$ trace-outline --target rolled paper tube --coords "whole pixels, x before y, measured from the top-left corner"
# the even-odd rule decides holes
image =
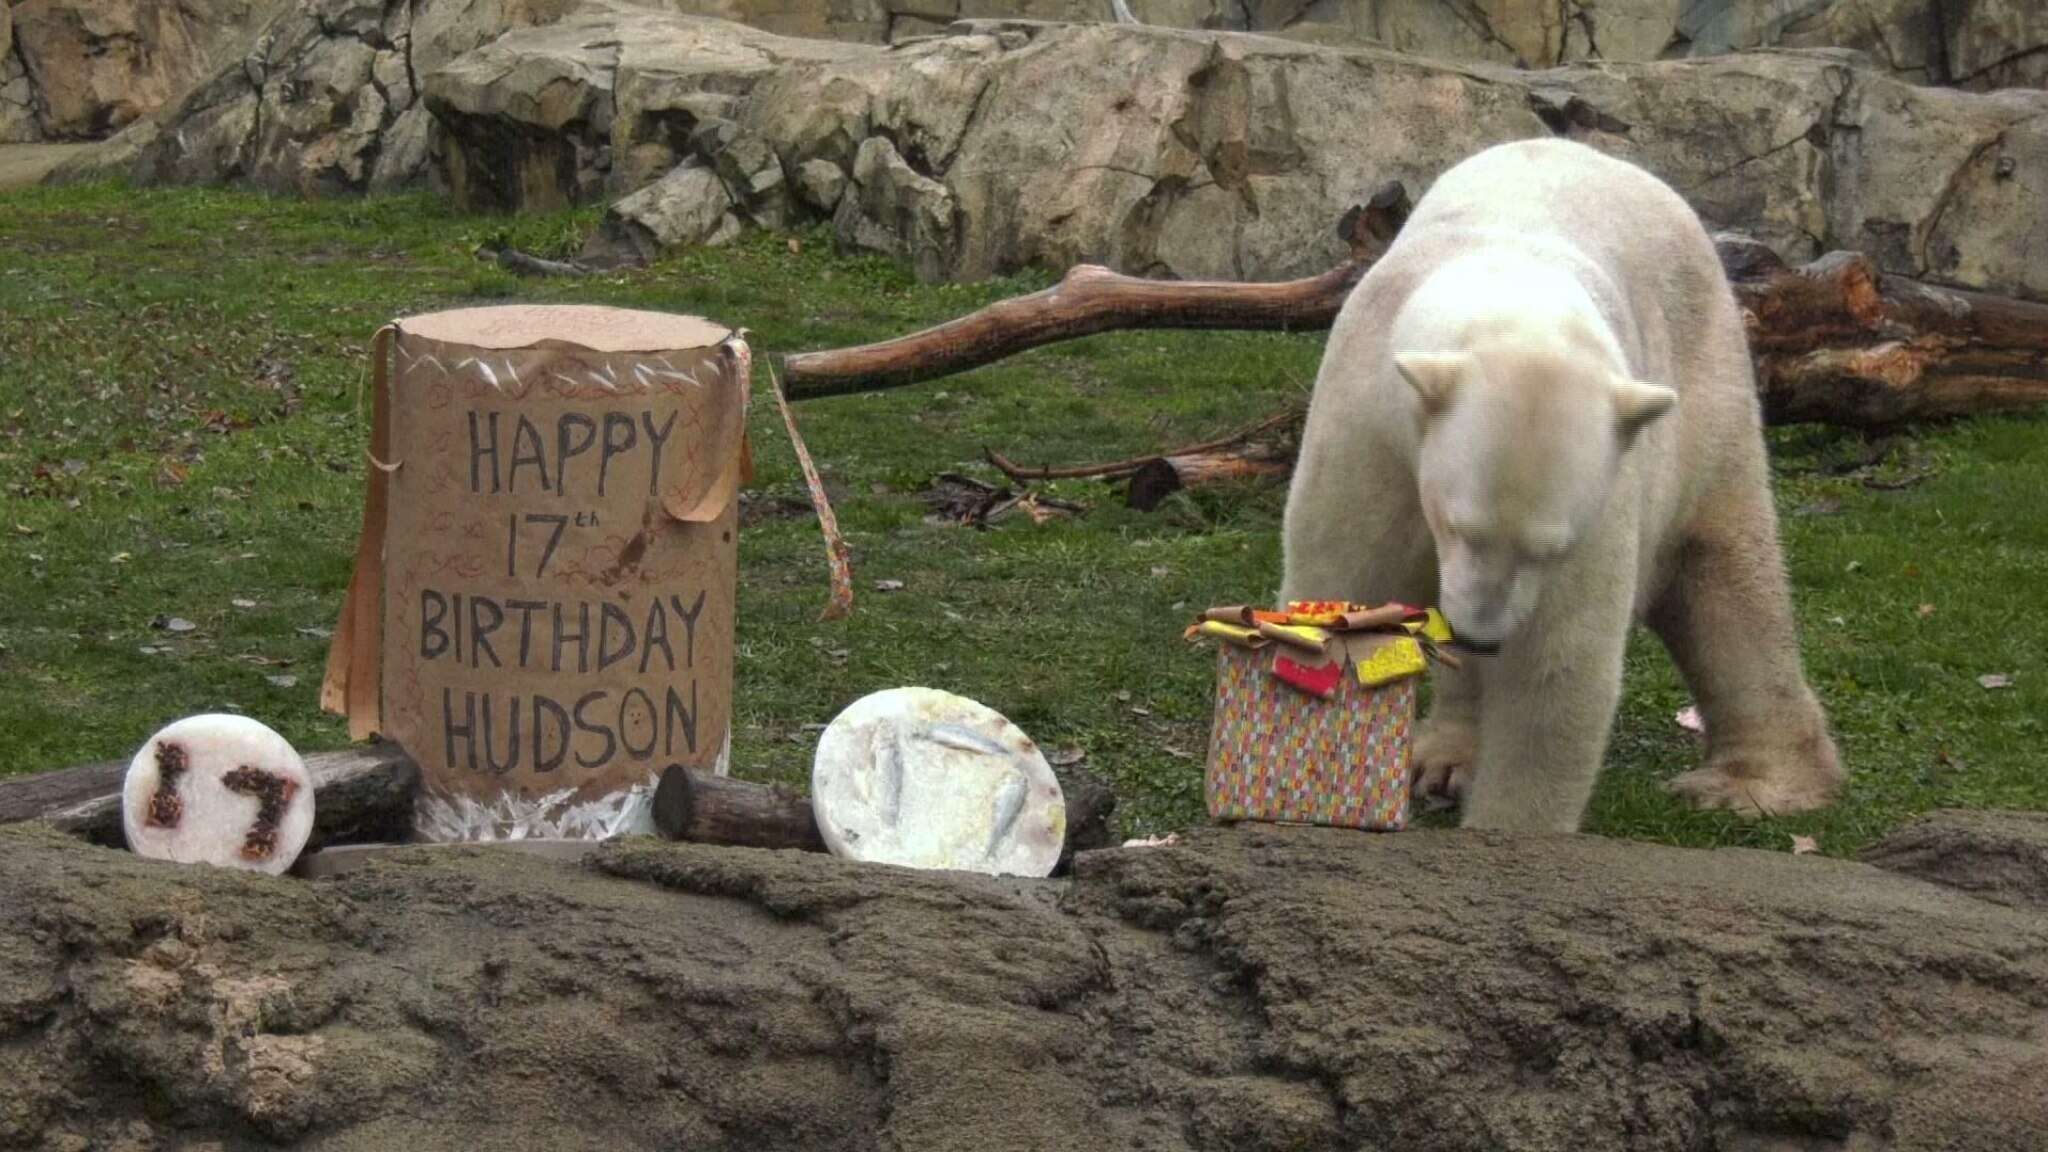
[[[1255,629],[1241,627],[1215,620],[1205,620],[1193,630],[1196,634],[1208,636],[1246,647],[1261,647],[1265,642],[1265,638]]]
[[[1427,609],[1427,615],[1421,630],[1422,634],[1438,644],[1445,644],[1454,641],[1454,636],[1448,622],[1435,607]]]
[[[176,721],[152,735],[134,755],[124,781],[122,804],[124,829],[130,850],[143,857],[182,863],[198,863],[278,874],[290,869],[310,836],[314,815],[314,787],[300,756],[281,735],[256,720],[232,714],[199,714]]]
[[[1326,654],[1330,645],[1330,634],[1318,628],[1261,621],[1258,626],[1259,634],[1287,645],[1320,655]]]
[[[1252,614],[1254,624],[1267,622],[1281,624],[1291,623],[1293,618],[1289,613],[1282,611],[1254,610]]]
[[[1365,609],[1343,613],[1335,625],[1345,631],[1364,631],[1389,627],[1401,624],[1410,614],[1409,610],[1399,605],[1386,605],[1375,608]]]
[[[1211,608],[1203,612],[1200,618],[1204,621],[1212,621],[1233,624],[1249,628],[1254,624],[1253,611],[1249,606],[1239,605],[1233,606]]]

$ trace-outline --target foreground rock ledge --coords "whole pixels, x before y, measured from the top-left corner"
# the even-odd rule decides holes
[[[314,882],[152,864],[40,827],[0,831],[0,1147],[290,1146],[327,1149],[621,1148],[986,1149],[2013,1149],[2048,1130],[2048,917],[1861,864],[1736,850],[1703,853],[1580,837],[1505,838],[1447,831],[1379,835],[1299,829],[1202,830],[1181,846],[1084,854],[1071,883],[1005,881],[862,866],[811,855],[636,842],[609,845],[581,866],[481,850],[409,850],[341,878]]]

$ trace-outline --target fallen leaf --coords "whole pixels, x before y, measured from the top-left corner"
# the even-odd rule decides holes
[[[903,590],[906,586],[902,580],[885,579],[876,581],[874,587],[877,592],[894,592]]]
[[[1704,734],[1705,729],[1703,719],[1696,705],[1689,705],[1675,713],[1674,721],[1682,728],[1693,733]]]
[[[151,626],[160,630],[165,630],[176,633],[184,633],[196,630],[197,625],[190,621],[179,617],[173,617],[158,615],[150,621]]]
[[[787,249],[791,255],[801,254],[802,244],[798,239],[792,238],[787,241]]]
[[[332,637],[332,630],[319,627],[302,627],[295,630],[298,634],[323,639]]]
[[[1128,690],[1118,690],[1115,694],[1115,698],[1122,702],[1129,702],[1132,698],[1132,693]]]
[[[1819,852],[1819,844],[1815,837],[1800,835],[1791,835],[1792,855],[1814,854]]]
[[[146,655],[156,655],[169,650],[156,646],[146,645],[138,647],[137,651],[141,654]]]
[[[13,527],[15,532],[19,535],[24,536],[32,536],[36,534],[35,528],[17,522]]]
[[[1190,760],[1194,759],[1193,754],[1183,749],[1170,745],[1163,745],[1162,748],[1167,754],[1177,759],[1184,760]]]
[[[288,658],[275,658],[259,654],[250,653],[237,656],[237,660],[259,666],[289,667],[296,661]]]
[[[1078,764],[1085,760],[1087,754],[1085,750],[1079,747],[1071,747],[1052,751],[1046,755],[1047,763],[1054,767],[1070,767]]]
[[[1936,606],[1931,603],[1922,603],[1916,609],[1916,615],[1921,618],[1926,618],[1934,614],[1936,610]]]
[[[1142,717],[1149,717],[1153,714],[1150,709],[1140,706],[1133,705],[1130,709],[1132,714]]]
[[[115,564],[123,564],[127,562],[132,558],[130,553],[126,552],[119,552],[110,557],[109,562]]]
[[[258,607],[258,603],[253,600],[245,598],[236,598],[231,600],[231,604],[235,607],[245,609],[252,609]]]
[[[1150,573],[1153,578],[1163,578],[1171,575],[1171,569],[1166,566],[1155,566],[1150,569]]]
[[[2013,674],[1996,673],[1983,675],[1977,678],[1978,685],[1987,690],[2009,689],[2013,687]]]
[[[1845,567],[1844,572],[1853,574],[1861,570],[1862,566],[1861,561],[1850,561]]]
[[[265,677],[268,682],[280,688],[293,688],[297,683],[297,676],[282,674]]]

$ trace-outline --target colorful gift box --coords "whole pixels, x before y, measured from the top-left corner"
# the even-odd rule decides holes
[[[1411,739],[1419,685],[1431,659],[1453,664],[1456,658],[1442,649],[1453,638],[1439,613],[1394,603],[1375,607],[1339,602],[1295,602],[1279,613],[1238,607],[1210,609],[1186,632],[1189,639],[1219,642],[1216,702],[1206,770],[1206,802],[1212,819],[1227,822],[1247,820],[1397,830],[1407,823]]]

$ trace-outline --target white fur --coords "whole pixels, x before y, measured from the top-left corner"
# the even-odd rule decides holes
[[[1701,806],[1786,813],[1831,802],[1842,775],[1820,706],[1803,679],[1742,320],[1708,235],[1680,196],[1641,169],[1570,142],[1543,139],[1490,147],[1443,174],[1339,313],[1326,349],[1287,506],[1282,598],[1437,603],[1462,636],[1500,648],[1437,678],[1436,703],[1417,737],[1417,786],[1462,795],[1466,826],[1576,830],[1592,792],[1616,707],[1631,622],[1648,621],[1671,649],[1706,719],[1707,763],[1668,785]]]

